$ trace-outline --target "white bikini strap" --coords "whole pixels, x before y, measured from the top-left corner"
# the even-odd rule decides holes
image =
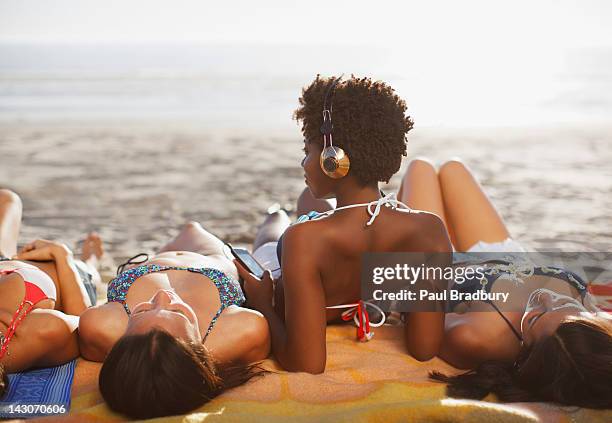
[[[395,193],[390,193],[377,201],[369,203],[367,207],[368,208],[368,212],[371,216],[370,220],[366,223],[367,227],[371,225],[379,214],[383,205],[390,205],[394,209],[399,208],[400,206],[408,210],[412,210],[406,205],[395,198]],[[373,205],[375,210],[370,209]]]
[[[395,193],[390,193],[377,200],[369,203],[362,203],[349,205],[340,207],[322,213],[316,218],[320,218],[324,216],[330,215],[340,210],[359,207],[367,207],[368,214],[371,216],[366,225],[367,226],[371,225],[379,214],[383,205],[390,205],[394,209],[399,208],[403,208],[409,211],[412,209],[408,206],[395,198]]]
[[[31,283],[35,285],[50,299],[55,301],[57,298],[57,292],[56,287],[53,281],[46,273],[39,269],[25,268],[15,268],[9,271],[19,274],[24,281]]]

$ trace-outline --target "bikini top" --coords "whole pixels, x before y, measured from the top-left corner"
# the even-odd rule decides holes
[[[143,265],[132,268],[121,273],[108,284],[107,301],[121,303],[128,316],[131,312],[126,301],[127,294],[130,288],[137,279],[146,275],[153,273],[171,270],[182,270],[200,274],[210,279],[214,284],[218,290],[221,305],[211,321],[204,336],[203,341],[204,342],[216,323],[222,312],[231,305],[241,306],[245,302],[245,298],[238,282],[219,270],[212,268],[200,268],[168,266],[162,266],[154,264]]]
[[[57,298],[57,293],[55,285],[52,279],[44,272],[38,269],[28,268],[10,268],[6,269],[0,269],[0,275],[19,274],[23,280],[25,285],[25,294],[23,299],[13,316],[7,328],[6,334],[0,334],[0,359],[2,359],[8,350],[8,346],[18,327],[28,314],[34,309],[35,305],[44,300],[49,299],[55,301]]]
[[[371,327],[378,327],[383,325],[386,320],[386,316],[381,308],[369,301],[360,300],[354,303],[331,306],[326,307],[326,309],[339,309],[346,308],[347,310],[342,313],[341,318],[346,321],[352,319],[357,327],[357,340],[364,342],[369,340],[374,336]],[[366,223],[366,226],[371,226],[380,212],[383,206],[391,207],[393,209],[402,208],[408,211],[411,211],[410,207],[396,199],[395,194],[390,193],[373,202],[354,204],[340,207],[324,212],[309,211],[311,212],[300,216],[294,224],[297,224],[320,219],[328,216],[338,211],[358,207],[366,207],[370,218]],[[373,308],[379,312],[381,316],[381,320],[376,323],[370,322],[367,307]],[[283,236],[281,235],[277,244],[276,252],[279,263],[281,262],[282,252],[282,242]]]
[[[576,289],[583,300],[588,291],[588,284],[578,275],[568,270],[556,267],[548,266],[535,266],[524,263],[513,263],[508,261],[498,260],[485,263],[491,264],[484,272],[484,279],[478,279],[477,275],[467,279],[463,284],[454,283],[452,288],[464,292],[473,292],[480,290],[490,293],[494,284],[502,275],[518,282],[522,282],[522,278],[533,276],[544,276],[553,277],[565,281],[572,287]],[[523,340],[522,334],[516,329],[505,315],[501,311],[493,301],[488,298],[485,302],[491,305],[507,324],[517,339],[522,342]],[[452,312],[457,305],[463,301],[460,300],[452,300],[448,302],[447,311]]]

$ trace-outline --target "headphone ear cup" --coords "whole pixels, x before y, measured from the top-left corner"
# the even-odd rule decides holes
[[[334,179],[338,179],[344,177],[348,173],[350,166],[350,161],[344,150],[336,146],[328,146],[323,149],[320,158],[320,165],[323,172],[328,176]]]

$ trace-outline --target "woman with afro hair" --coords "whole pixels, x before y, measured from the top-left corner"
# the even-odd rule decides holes
[[[254,256],[269,270],[259,279],[239,265],[239,272],[244,280],[248,304],[259,311],[267,318],[270,328],[273,353],[280,364],[288,371],[323,372],[326,364],[326,323],[338,320],[346,309],[333,307],[355,304],[361,299],[360,278],[362,254],[368,252],[449,252],[451,245],[443,222],[433,213],[409,210],[390,196],[384,196],[379,187],[379,182],[387,182],[400,168],[402,157],[406,155],[406,136],[414,124],[406,112],[406,104],[387,83],[365,78],[317,78],[303,90],[295,117],[302,125],[304,157],[301,163],[307,187],[297,201],[298,224],[290,225],[288,216],[281,211],[269,215],[257,234],[254,245]],[[329,166],[321,152],[332,144],[343,151],[348,160],[342,158],[342,151],[336,158],[341,164]],[[368,333],[359,332],[362,340],[368,339]],[[336,198],[335,207],[327,198]]]

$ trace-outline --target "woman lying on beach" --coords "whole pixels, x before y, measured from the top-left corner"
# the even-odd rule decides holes
[[[345,305],[352,307],[361,298],[360,285],[361,258],[364,252],[439,252],[450,251],[450,243],[442,222],[436,215],[426,212],[410,212],[390,196],[382,196],[378,183],[389,179],[399,170],[402,158],[406,153],[406,135],[414,123],[405,115],[406,105],[387,84],[352,77],[344,81],[317,77],[303,92],[295,117],[302,122],[305,156],[302,161],[307,187],[297,205],[301,223],[289,226],[289,218],[282,211],[270,215],[261,227],[254,244],[254,255],[268,270],[261,280],[239,266],[239,271],[244,280],[249,306],[259,310],[267,319],[270,326],[273,354],[280,364],[288,371],[323,372],[326,364],[326,324],[339,319]],[[324,198],[335,197],[337,204],[335,210]],[[359,335],[366,340],[369,334],[364,329]]]
[[[85,241],[83,258],[88,264],[77,263],[68,247],[60,243],[43,240],[37,240],[27,245],[17,254],[17,243],[21,225],[22,203],[18,195],[6,189],[0,189],[0,399],[8,388],[7,374],[21,371],[36,367],[47,367],[63,364],[79,356],[77,336],[78,317],[95,299],[95,291],[91,287],[92,274],[99,278],[94,264],[101,254],[101,245],[99,237],[92,233]]]
[[[192,222],[185,226],[176,238],[166,245],[154,256],[120,266],[117,277],[109,283],[106,304],[91,308],[82,315],[79,327],[81,354],[89,360],[104,361],[99,378],[100,391],[111,409],[133,418],[148,418],[186,413],[202,405],[226,389],[239,385],[262,372],[254,363],[267,357],[270,349],[268,325],[261,313],[241,307],[245,300],[237,278],[236,266],[225,256],[223,242],[206,231],[198,223]]]
[[[479,278],[450,287],[465,292],[475,292],[480,289],[490,292],[511,292],[513,305],[499,301],[475,301],[468,303],[446,302],[447,315],[444,321],[444,313],[418,313],[430,321],[427,329],[432,342],[425,344],[414,334],[410,319],[406,325],[405,334],[409,351],[416,359],[425,360],[438,356],[455,367],[474,370],[462,375],[450,377],[437,373],[432,373],[432,378],[449,383],[449,395],[479,399],[493,391],[500,400],[511,402],[546,401],[592,408],[612,408],[612,322],[609,314],[598,311],[584,281],[575,273],[552,267],[533,267],[534,274],[518,274],[522,283],[517,284],[510,265],[487,265],[500,272],[487,275],[484,289]],[[413,208],[431,211],[441,217],[447,227],[456,250],[460,252],[524,252],[523,246],[511,238],[505,225],[472,173],[460,161],[449,161],[438,171],[426,160],[415,160],[410,163],[400,189],[400,198]],[[485,263],[469,263],[481,266]]]

